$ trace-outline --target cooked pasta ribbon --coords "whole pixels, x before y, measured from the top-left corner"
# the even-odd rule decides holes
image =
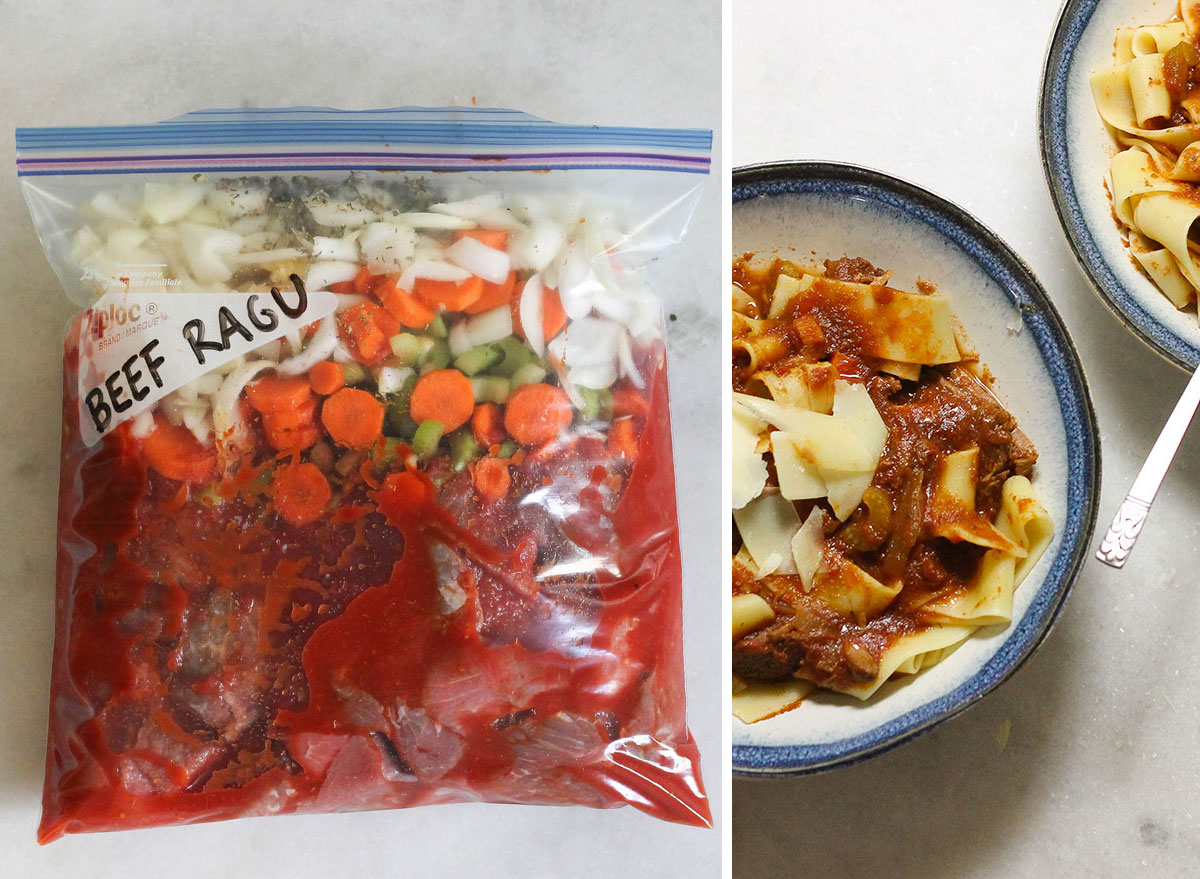
[[[738,276],[752,285],[734,292],[733,515],[741,545],[733,560],[734,714],[748,724],[796,707],[816,687],[867,700],[891,678],[919,673],[944,660],[978,628],[1011,621],[1014,591],[1053,539],[1053,525],[1024,473],[1030,473],[1037,453],[990,391],[985,369],[949,310],[948,300],[923,283],[918,294],[888,287],[890,276],[863,260],[846,258],[823,272],[776,261],[760,280],[745,266]],[[1114,161],[1112,183],[1118,215],[1159,230],[1161,238],[1136,238],[1139,261],[1175,292],[1200,273],[1186,240],[1187,228],[1200,214],[1200,199],[1185,210],[1186,185],[1168,176],[1173,165],[1151,144],[1133,144]],[[1179,43],[1176,27],[1121,38],[1143,92],[1137,99],[1144,120],[1161,116],[1163,53]],[[970,429],[956,434],[945,425],[957,418]],[[1135,96],[1126,94],[1132,120]]]
[[[1200,32],[1200,1],[1183,0],[1177,21],[1119,29],[1114,44],[1114,66],[1091,74],[1091,86],[1097,112],[1110,129],[1119,148],[1110,161],[1108,182],[1114,213],[1126,232],[1132,258],[1178,310],[1191,307],[1200,289],[1200,259],[1192,230],[1200,216],[1200,61],[1197,43]]]

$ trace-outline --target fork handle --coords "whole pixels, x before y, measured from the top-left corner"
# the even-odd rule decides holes
[[[1121,568],[1125,563],[1144,524],[1151,505],[1128,495],[1122,503],[1101,543],[1096,555],[1098,560],[1114,568]]]

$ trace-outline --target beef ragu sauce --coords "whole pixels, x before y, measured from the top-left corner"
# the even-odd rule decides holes
[[[682,722],[683,681],[665,656],[680,637],[678,553],[671,508],[660,499],[675,496],[662,356],[638,364],[652,380],[636,463],[611,456],[602,441],[582,436],[524,459],[505,498],[482,501],[444,455],[407,471],[402,450],[380,444],[334,485],[330,513],[305,526],[289,525],[273,509],[264,485],[277,461],[267,452],[246,460],[218,485],[197,491],[148,469],[127,423],[90,451],[79,443],[72,351],[68,351],[64,400],[64,456],[60,503],[59,612],[43,842],[68,833],[286,812],[383,808],[459,800],[615,805],[625,801],[672,821],[707,823],[702,789],[677,763],[699,758]]]
[[[844,522],[839,522],[825,500],[795,502],[802,520],[816,504],[823,508],[826,539],[849,560],[883,583],[901,582],[903,588],[889,606],[873,617],[851,620],[828,607],[816,594],[805,592],[797,575],[769,575],[759,580],[735,563],[733,593],[755,592],[767,601],[777,616],[773,623],[734,641],[734,671],[749,681],[774,681],[797,675],[822,686],[850,684],[875,679],[883,653],[898,637],[925,629],[920,608],[929,601],[961,591],[973,582],[985,550],[973,544],[933,536],[934,517],[945,514],[930,508],[939,461],[948,453],[976,446],[980,449],[976,510],[991,521],[999,509],[1003,482],[1011,475],[1030,476],[1037,452],[982,379],[964,366],[923,367],[918,381],[905,381],[876,369],[876,361],[860,352],[876,330],[812,292],[797,296],[786,313],[768,323],[768,331],[787,343],[779,358],[756,368],[784,374],[797,363],[830,360],[843,380],[864,383],[889,432],[886,447],[865,500]],[[764,318],[779,274],[800,275],[797,266],[780,258],[763,267],[752,266],[750,253],[734,261],[733,282],[750,296]],[[887,273],[858,258],[824,262],[826,277],[880,286],[874,295],[888,297]],[[754,381],[751,368],[734,356],[733,389],[743,392]],[[934,289],[924,282],[917,289],[928,294]],[[819,335],[810,328],[812,317],[819,325]],[[769,478],[774,482],[774,466],[768,462]],[[735,553],[740,543],[735,527]]]

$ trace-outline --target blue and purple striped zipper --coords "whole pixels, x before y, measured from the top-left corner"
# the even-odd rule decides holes
[[[203,110],[151,125],[88,127],[21,128],[16,131],[18,176],[170,173],[248,173],[333,170],[435,171],[613,169],[708,173],[712,132],[701,129],[662,129],[560,125],[516,111],[488,108],[397,108],[355,111],[308,107]]]

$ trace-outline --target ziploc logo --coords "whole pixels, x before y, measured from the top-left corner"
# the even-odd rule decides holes
[[[308,293],[299,277],[292,275],[294,290],[272,289],[268,292],[177,293],[164,290],[149,292],[109,291],[85,314],[80,327],[79,396],[81,433],[86,444],[92,445],[119,424],[152,408],[156,402],[199,376],[261,346],[328,316],[336,309],[337,297],[327,291]]]

